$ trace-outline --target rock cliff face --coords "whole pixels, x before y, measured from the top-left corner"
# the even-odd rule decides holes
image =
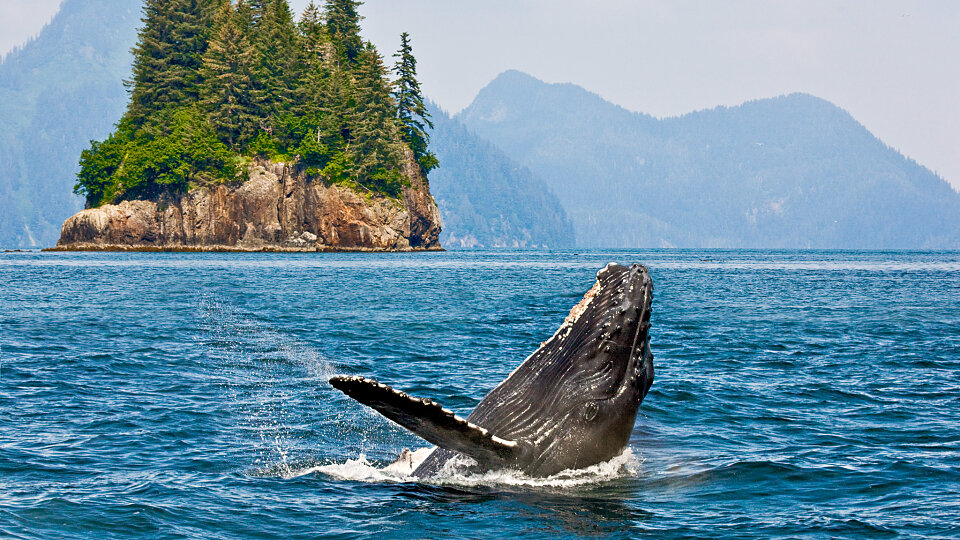
[[[412,185],[403,189],[402,201],[378,195],[365,196],[346,188],[309,179],[290,165],[261,162],[250,165],[250,179],[238,186],[199,187],[179,197],[165,197],[157,201],[135,200],[81,211],[64,222],[56,250],[227,251],[402,251],[439,249],[440,218],[438,209],[418,168],[410,158],[404,170]]]

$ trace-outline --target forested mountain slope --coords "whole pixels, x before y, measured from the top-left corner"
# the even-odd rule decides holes
[[[660,120],[623,109],[573,84],[547,84],[525,74],[513,71],[504,73],[479,93],[474,102],[457,117],[470,129],[494,143],[549,184],[571,217],[580,246],[633,247],[637,246],[831,248],[960,248],[960,197],[943,179],[882,143],[842,109],[810,95],[794,94]]]

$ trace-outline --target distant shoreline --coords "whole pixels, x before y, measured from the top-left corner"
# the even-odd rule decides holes
[[[447,250],[439,246],[388,249],[359,247],[340,247],[322,246],[304,247],[264,246],[252,248],[246,248],[224,245],[196,246],[136,246],[116,244],[71,244],[40,249],[44,252],[160,252],[183,253],[201,253],[205,252],[218,253],[361,253],[400,253],[423,252],[442,252]]]

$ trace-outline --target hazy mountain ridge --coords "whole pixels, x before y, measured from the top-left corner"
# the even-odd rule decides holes
[[[573,228],[567,215],[557,198],[543,181],[488,142],[475,135],[432,103],[430,113],[435,126],[431,134],[431,146],[442,164],[429,175],[431,188],[441,210],[443,226],[440,243],[447,248],[498,247],[530,248],[535,247],[571,247],[574,243]]]
[[[36,38],[7,55],[0,65],[0,162],[0,245],[30,247],[51,245],[56,241],[63,219],[83,206],[72,192],[80,152],[92,140],[105,136],[121,113],[127,97],[121,79],[129,74],[129,49],[135,38],[141,3],[136,0],[105,0],[101,2],[66,0],[58,13]]]
[[[752,101],[736,107],[722,107],[661,120],[623,109],[573,84],[547,84],[520,72],[508,71],[489,84],[457,118],[540,176],[553,188],[574,222],[579,245],[614,247],[659,246],[716,247],[925,248],[960,247],[960,196],[941,178],[882,143],[842,109],[813,96],[799,94]]]

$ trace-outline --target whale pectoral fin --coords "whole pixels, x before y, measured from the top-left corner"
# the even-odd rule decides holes
[[[517,442],[501,439],[488,431],[461,418],[432,400],[415,398],[374,380],[357,376],[337,376],[330,379],[332,385],[350,397],[376,410],[389,419],[439,447],[461,453],[483,463],[500,463],[513,461],[522,449]]]

